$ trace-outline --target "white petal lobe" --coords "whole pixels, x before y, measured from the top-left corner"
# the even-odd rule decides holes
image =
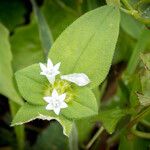
[[[49,69],[53,67],[53,64],[51,60],[49,58],[47,61],[47,68],[49,68]]]
[[[74,73],[72,74],[66,75],[62,75],[61,78],[62,79],[72,82],[78,85],[79,86],[84,86],[90,83],[90,80],[86,74],[82,73]]]

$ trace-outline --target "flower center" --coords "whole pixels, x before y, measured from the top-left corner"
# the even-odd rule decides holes
[[[73,90],[69,82],[64,80],[58,79],[60,80],[56,80],[54,84],[55,85],[49,85],[51,84],[46,85],[45,89],[44,90],[44,95],[47,96],[51,96],[53,89],[56,89],[59,94],[60,95],[66,93],[66,95],[65,102],[67,103],[71,101],[71,99],[72,101],[74,97]],[[58,106],[60,105],[58,100],[55,99],[54,103],[53,103],[56,107],[56,105]]]
[[[59,100],[55,99],[56,100],[53,100],[52,104],[55,108],[59,108],[60,107],[60,103]]]

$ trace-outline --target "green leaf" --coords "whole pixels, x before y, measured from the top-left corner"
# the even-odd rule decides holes
[[[133,74],[138,64],[140,56],[140,53],[144,51],[149,42],[150,36],[150,31],[148,29],[144,29],[140,35],[140,37],[139,37],[134,49],[132,54],[128,63],[128,67],[127,68],[126,73],[130,75],[131,74]]]
[[[62,134],[62,128],[59,123],[55,122],[51,122],[49,126],[40,134],[39,135],[37,141],[33,147],[34,150],[49,150],[54,148],[56,150],[64,149],[65,150],[69,150],[68,144],[68,140],[67,137]]]
[[[128,139],[126,135],[122,135],[120,140],[119,149],[120,150],[145,150],[149,149],[149,140],[141,139],[143,138],[133,137],[132,139]]]
[[[113,64],[116,64],[122,61],[123,61],[127,62],[129,59],[132,53],[134,46],[136,42],[137,41],[133,40],[133,38],[126,33],[126,32],[121,29],[119,33],[118,41],[117,42],[115,51],[113,59]],[[129,44],[124,44],[127,43]]]
[[[40,39],[45,53],[46,58],[47,57],[49,50],[53,42],[53,40],[51,32],[45,19],[43,15],[40,11],[34,0],[31,0],[34,11],[36,17],[39,30]]]
[[[15,32],[11,38],[11,45],[13,57],[13,69],[16,71],[20,69],[24,68],[30,65],[44,60],[44,53],[42,47],[40,43],[40,41],[38,33],[38,29],[37,25],[36,25],[34,20],[32,20],[32,22],[28,25],[20,27],[15,30]]]
[[[144,27],[144,25],[143,24],[139,22],[131,16],[127,14],[122,12],[121,15],[121,26],[125,32],[126,32],[131,36],[136,39],[139,37],[142,32],[142,30]]]
[[[20,125],[24,123],[26,123],[30,121],[34,120],[38,118],[39,119],[46,120],[50,120],[54,119],[58,121],[63,127],[63,131],[65,135],[69,136],[70,133],[72,128],[72,122],[68,120],[61,115],[58,116],[54,114],[55,113],[51,111],[47,111],[45,108],[45,106],[39,106],[31,105],[27,103],[23,105],[19,110],[13,120],[12,125],[12,126],[16,125]]]
[[[19,104],[23,104],[23,102],[20,96],[17,92],[14,85],[13,77],[13,73],[11,65],[12,57],[11,51],[10,48],[9,37],[9,33],[7,29],[1,24],[0,25],[0,56],[1,56],[0,61],[0,93],[7,97],[11,99],[15,102]]]
[[[50,84],[49,83],[45,76],[40,75],[40,68],[38,64],[33,64],[35,65],[32,65],[16,72],[15,75],[18,87],[21,94],[27,101],[27,102],[38,105],[46,105],[46,103],[43,99],[44,95],[45,96],[44,92],[45,92],[46,85]]]
[[[130,99],[129,97],[131,106],[135,108],[136,107],[139,105],[139,101],[136,94],[137,92],[141,92],[142,86],[141,88],[141,83],[139,74],[133,74],[135,75],[131,76],[131,78],[129,82],[129,86],[131,86],[130,93]]]
[[[54,43],[50,51],[49,56],[54,63],[61,62],[60,70],[62,74],[66,74],[78,72],[82,72],[88,75],[91,81],[90,87],[93,88],[99,85],[105,78],[109,70],[114,52],[118,36],[119,29],[119,25],[120,17],[118,9],[111,6],[103,6],[103,7],[96,9],[85,14],[78,19],[65,30]]]
[[[144,106],[149,106],[150,104],[150,97],[137,93],[138,97],[139,100],[141,105]]]
[[[71,9],[72,10],[69,6],[69,10],[64,8],[61,4],[63,3],[60,4],[58,0],[57,1],[49,0],[45,0],[43,5],[42,8],[43,15],[44,15],[46,20],[48,24],[50,29],[51,29],[53,37],[55,38],[53,39],[56,39],[64,29],[78,17],[78,15],[74,13],[76,13],[77,12],[69,11]],[[71,2],[71,1],[66,1],[68,2],[68,6]],[[75,4],[75,2],[73,2],[73,7]]]
[[[145,96],[146,96],[150,97],[150,71],[149,70],[145,70],[144,74],[141,76],[142,92]]]
[[[99,119],[102,123],[106,130],[111,134],[113,133],[117,125],[117,124],[122,117],[125,116],[125,112],[121,109],[119,108],[113,108],[113,109],[102,111],[101,110],[98,117]]]
[[[142,60],[144,64],[147,68],[148,69],[150,70],[150,53],[145,53],[147,54],[142,54],[140,55]]]
[[[95,97],[91,90],[85,87],[77,88],[76,86],[73,90],[75,97],[73,100],[68,103],[68,107],[66,109],[62,109],[62,114],[68,118],[73,119],[79,119],[85,117],[87,117],[95,115],[98,113],[97,102]]]

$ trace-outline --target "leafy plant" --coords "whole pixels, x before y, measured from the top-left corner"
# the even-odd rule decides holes
[[[0,93],[8,98],[7,112],[12,119],[11,126],[15,128],[16,141],[16,145],[9,143],[14,149],[42,149],[43,143],[46,149],[69,149],[73,150],[84,149],[113,149],[129,149],[133,150],[140,149],[146,150],[149,146],[150,132],[149,134],[150,122],[149,118],[150,112],[150,35],[149,26],[150,22],[149,13],[149,2],[145,1],[109,0],[100,2],[97,0],[69,0],[58,0],[54,1],[50,0],[25,2],[15,0],[16,7],[13,4],[9,3],[10,11],[0,8],[1,13],[0,18],[0,57]],[[12,17],[9,24],[3,16],[12,11]],[[10,124],[10,120],[6,119],[1,120],[6,124]],[[5,2],[0,2],[8,10]],[[9,136],[6,132],[2,132],[2,134]],[[9,142],[14,137],[11,134]],[[21,14],[16,14],[18,10]],[[1,131],[5,131],[3,126]],[[24,134],[27,133],[26,140]],[[34,136],[30,142],[30,137]],[[2,140],[2,146],[5,138]],[[10,115],[8,107],[9,105],[10,111]],[[23,13],[26,13],[24,18]],[[18,8],[16,10],[11,8]]]

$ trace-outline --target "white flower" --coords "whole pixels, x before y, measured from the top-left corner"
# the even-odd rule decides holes
[[[84,86],[90,83],[90,81],[87,75],[83,73],[74,73],[72,74],[66,75],[62,75],[61,78],[62,79],[72,82],[78,85],[79,86]]]
[[[58,94],[56,90],[54,89],[53,88],[52,95],[53,96],[47,96],[43,98],[48,104],[46,107],[47,110],[53,110],[58,116],[59,114],[61,109],[64,108],[68,107],[68,106],[64,101],[66,97],[66,93],[59,95]]]
[[[53,84],[54,84],[56,75],[60,74],[59,68],[61,63],[60,62],[55,65],[53,65],[52,61],[49,59],[48,58],[47,65],[45,65],[41,63],[40,62],[40,67],[42,71],[40,74],[46,76],[50,83]]]

